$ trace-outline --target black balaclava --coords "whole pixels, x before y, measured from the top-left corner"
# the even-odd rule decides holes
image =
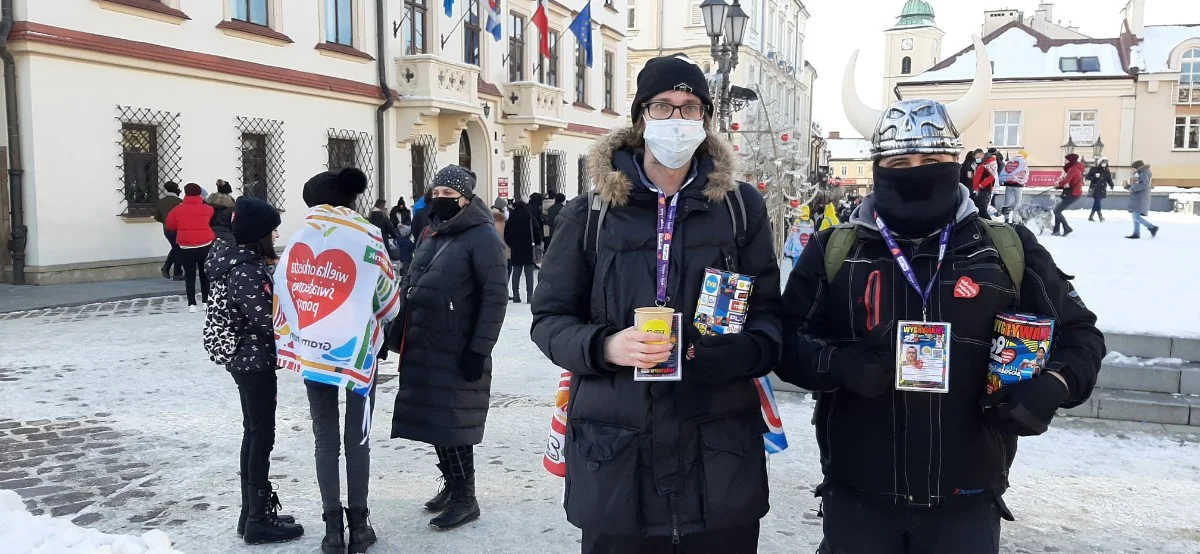
[[[952,221],[959,205],[959,182],[960,164],[953,161],[907,168],[887,168],[877,165],[873,168],[875,208],[881,218],[895,234],[912,238],[928,236]]]

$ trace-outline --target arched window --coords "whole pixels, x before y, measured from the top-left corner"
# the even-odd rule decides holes
[[[1200,85],[1200,48],[1191,48],[1182,55],[1180,70],[1180,84],[1196,84]]]
[[[912,68],[912,58],[907,56],[902,59],[902,63],[901,74],[907,75],[911,74]]]
[[[472,169],[472,156],[470,140],[465,129],[460,133],[459,146],[459,158],[458,165],[468,169]]]

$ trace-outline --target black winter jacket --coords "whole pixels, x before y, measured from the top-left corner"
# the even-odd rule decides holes
[[[504,233],[504,241],[511,253],[510,260],[512,265],[518,267],[534,264],[534,245],[543,243],[542,227],[536,223],[531,209],[513,209],[509,219],[505,224]]]
[[[756,277],[744,332],[750,343],[740,365],[730,368],[730,381],[716,385],[689,380],[686,361],[681,382],[634,382],[631,368],[611,367],[602,356],[604,339],[634,324],[634,308],[655,305],[657,195],[642,184],[633,157],[642,155],[629,128],[617,130],[596,144],[588,160],[588,174],[594,176],[597,194],[612,203],[600,231],[600,242],[594,265],[585,256],[585,227],[589,214],[586,194],[569,202],[561,212],[532,303],[532,339],[554,364],[572,372],[568,425],[564,449],[567,466],[565,508],[568,521],[581,528],[600,534],[655,536],[693,533],[754,523],[768,512],[768,488],[762,433],[766,430],[752,378],[765,375],[777,364],[781,347],[778,266],[765,205],[759,192],[734,180],[734,159],[729,144],[711,135],[696,156],[696,179],[681,190],[670,261],[668,302],[690,326],[708,267],[730,269],[736,257],[739,271]],[[726,199],[740,185],[749,222],[744,244],[738,246]]]
[[[276,371],[276,354],[272,318],[273,272],[266,260],[259,255],[229,241],[216,241],[213,251],[205,261],[204,270],[210,282],[227,279],[230,307],[230,321],[239,338],[239,344],[232,362],[227,365],[227,371],[235,372]]]
[[[556,201],[547,211],[547,218],[549,227],[551,232],[551,236],[554,234],[556,221],[565,206],[565,202],[560,202]]]
[[[951,322],[950,393],[894,392],[870,399],[837,387],[830,374],[831,357],[838,348],[847,347],[868,334],[868,320],[885,327],[894,321],[922,319],[921,296],[908,284],[868,214],[873,214],[874,196],[866,198],[851,223],[858,226],[858,238],[836,277],[825,275],[824,255],[832,230],[821,231],[805,250],[791,273],[784,296],[785,359],[776,372],[783,380],[820,393],[814,418],[825,481],[884,496],[896,502],[920,506],[935,505],[952,498],[989,492],[999,495],[1007,489],[1008,470],[1016,451],[1016,436],[1004,435],[986,424],[980,403],[984,396],[995,313],[1012,310],[1055,318],[1055,336],[1047,369],[1060,372],[1067,382],[1070,396],[1064,407],[1076,407],[1090,396],[1105,352],[1104,337],[1095,325],[1096,318],[1033,234],[1023,227],[1016,228],[1023,245],[1026,263],[1019,304],[1016,291],[963,188],[958,218],[928,309],[929,321]],[[935,235],[919,241],[900,241],[921,285],[928,283],[936,265],[939,238]],[[979,293],[973,298],[955,297],[956,284],[965,276],[978,285]]]
[[[474,445],[482,441],[490,397],[492,351],[499,336],[508,304],[507,279],[503,247],[493,223],[491,212],[480,198],[476,198],[455,217],[446,222],[432,221],[429,236],[422,239],[401,285],[402,311],[389,330],[388,343],[390,350],[399,353],[399,385],[392,424],[391,438],[405,438],[443,447]],[[472,382],[465,379],[461,370],[464,353],[469,350],[485,358],[483,379]]]
[[[1087,177],[1089,181],[1089,190],[1088,197],[1103,199],[1107,197],[1108,191],[1114,187],[1110,169],[1106,166],[1096,165],[1088,172]]]

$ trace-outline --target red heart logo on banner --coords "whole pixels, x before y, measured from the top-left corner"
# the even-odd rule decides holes
[[[967,276],[964,276],[959,279],[955,286],[954,293],[955,298],[974,298],[980,293],[980,286]]]
[[[1001,359],[1002,363],[1007,364],[1011,363],[1016,358],[1016,354],[1015,350],[1011,349],[1004,349],[1001,354]]]
[[[340,307],[349,297],[355,284],[356,268],[354,261],[346,252],[338,250],[327,250],[315,257],[310,247],[304,244],[296,244],[292,249],[288,262],[287,273],[288,285],[293,305],[296,310],[299,324],[303,328],[319,321]]]

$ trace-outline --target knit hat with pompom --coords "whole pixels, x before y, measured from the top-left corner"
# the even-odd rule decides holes
[[[306,182],[303,189],[303,199],[308,207],[312,207],[325,204],[353,209],[358,196],[367,190],[368,182],[367,176],[357,168],[349,167],[338,171],[327,171],[317,174]]]

